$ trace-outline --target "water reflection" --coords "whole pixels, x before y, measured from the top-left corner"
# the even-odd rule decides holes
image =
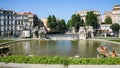
[[[57,55],[64,56],[72,56],[79,55],[81,57],[96,57],[97,53],[96,49],[98,49],[96,48],[104,44],[106,46],[110,49],[115,49],[116,52],[120,53],[119,51],[120,47],[119,45],[110,43],[102,42],[95,41],[89,40],[77,40],[73,41],[69,40],[60,40],[54,41],[48,40],[50,41],[40,40],[31,40],[33,41],[28,41],[18,42],[10,44],[9,43],[10,49],[10,53],[11,51],[12,55],[22,55],[20,54],[25,55],[46,55],[53,56]]]
[[[0,46],[0,56],[6,56],[11,55],[9,48],[10,47],[6,44],[4,44]]]
[[[30,54],[30,42],[29,41],[25,41],[24,43],[23,41],[23,49],[25,54]]]
[[[109,43],[101,42],[101,46],[103,46],[108,47],[106,48],[110,51],[115,50],[116,52],[116,53],[120,54],[120,45],[114,44],[113,43]]]

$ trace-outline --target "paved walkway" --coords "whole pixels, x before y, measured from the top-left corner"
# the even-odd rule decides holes
[[[0,68],[64,68],[64,65],[56,64],[55,65],[53,64],[49,65],[51,64],[29,64],[19,63],[21,64],[17,63],[2,63],[1,61],[0,66]]]
[[[69,65],[66,67],[64,65],[56,64],[26,64],[20,63],[22,64],[14,63],[4,63],[0,62],[0,68],[116,68],[120,68],[120,65]]]

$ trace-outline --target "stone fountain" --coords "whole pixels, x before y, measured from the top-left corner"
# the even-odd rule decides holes
[[[85,27],[80,27],[79,30],[78,35],[79,39],[80,39],[84,40],[89,38],[90,39],[94,38],[94,34],[93,33],[94,31],[92,27],[91,26],[87,26]]]

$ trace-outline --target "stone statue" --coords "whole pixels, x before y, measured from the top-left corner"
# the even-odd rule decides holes
[[[90,39],[94,38],[94,34],[93,31],[94,33],[93,27],[89,26],[85,26],[87,27],[80,27],[79,30],[78,34],[79,38],[79,39],[83,39],[90,38]]]
[[[78,35],[79,39],[85,40],[86,38],[86,32],[85,27],[80,27],[79,30]]]
[[[33,34],[33,38],[37,38],[36,33],[38,30],[38,26],[37,26],[35,27],[34,28],[32,32]]]
[[[38,32],[39,36],[39,38],[45,38],[46,33],[47,33],[44,27],[41,27]]]
[[[94,36],[93,32],[94,32],[92,27],[91,26],[87,26],[86,29],[87,34],[87,38],[94,38]]]

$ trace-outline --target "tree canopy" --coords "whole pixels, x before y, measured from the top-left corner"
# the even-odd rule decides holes
[[[50,14],[49,17],[46,19],[48,19],[47,22],[47,26],[52,30],[64,30],[68,27],[66,27],[66,23],[64,19],[59,20],[57,19],[56,18],[53,14],[52,17]]]
[[[107,16],[105,19],[105,24],[112,24],[112,20],[110,16]]]
[[[49,27],[54,30],[56,29],[57,23],[56,18],[53,14],[52,17],[50,14],[47,21],[48,28]]]
[[[74,14],[72,15],[70,21],[69,19],[67,24],[69,28],[71,27],[75,27],[77,33],[78,31],[80,26],[84,26],[84,21],[82,20],[80,15],[78,14]]]
[[[110,27],[113,31],[115,33],[119,31],[120,27],[120,25],[116,23],[112,24]]]
[[[98,19],[96,14],[95,14],[91,11],[92,12],[87,12],[86,19],[86,26],[91,26],[95,29],[98,29],[100,26],[99,22],[98,24]]]

